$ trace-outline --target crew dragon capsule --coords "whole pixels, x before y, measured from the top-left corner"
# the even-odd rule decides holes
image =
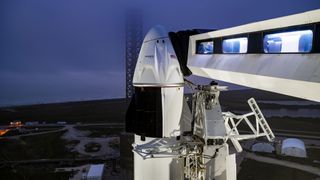
[[[191,130],[191,114],[184,99],[184,77],[182,72],[175,52],[171,42],[168,36],[168,32],[161,26],[156,26],[147,33],[144,39],[136,65],[133,80],[133,84],[135,91],[126,115],[126,131],[131,132],[135,134],[134,140],[134,144],[139,145],[147,143],[155,143],[162,138],[166,138],[175,140],[182,132]],[[144,159],[140,156],[134,153],[134,173],[135,179],[169,179],[173,177],[183,179],[183,163],[172,158],[148,159]],[[185,115],[190,114],[189,118]]]

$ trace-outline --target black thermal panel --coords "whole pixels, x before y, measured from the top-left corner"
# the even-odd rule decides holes
[[[156,137],[160,138],[164,136],[162,136],[162,110],[161,91],[160,87],[135,87],[135,93],[130,103],[128,110],[126,114],[126,131],[139,135],[147,137]]]

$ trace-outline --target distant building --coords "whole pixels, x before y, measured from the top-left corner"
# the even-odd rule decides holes
[[[303,141],[299,139],[293,138],[290,138],[283,140],[281,148],[281,154],[286,156],[301,157],[305,158],[307,157],[305,145]]]
[[[0,129],[0,136],[4,135],[5,134],[9,131],[11,130],[9,129]]]
[[[34,125],[38,125],[40,123],[37,121],[28,121],[30,122],[25,122],[25,125],[30,126]]]
[[[20,121],[12,121],[11,123],[10,121],[10,126],[13,127],[17,127],[22,126],[22,122]]]
[[[268,143],[260,142],[262,143],[257,143],[252,146],[252,151],[255,152],[262,152],[271,153],[275,151],[275,149],[273,145],[269,143]]]
[[[64,121],[58,121],[57,124],[59,125],[63,125],[68,124]]]
[[[94,165],[90,165],[89,172],[88,170],[87,176],[87,180],[101,180],[103,176],[104,168],[104,164],[98,164]]]

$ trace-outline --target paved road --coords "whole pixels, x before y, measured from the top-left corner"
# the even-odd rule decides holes
[[[48,124],[43,124],[27,125],[23,125],[22,127],[47,127],[54,126],[52,127],[59,126],[71,125],[80,126],[125,126],[125,123],[87,123],[71,124],[63,124],[52,123]],[[0,129],[5,129],[11,126],[6,125],[2,125],[1,124]]]
[[[70,149],[72,151],[76,151],[81,154],[86,155],[92,156],[93,157],[100,156],[100,157],[104,156],[108,156],[119,157],[120,155],[118,150],[110,147],[110,143],[113,144],[118,144],[119,142],[119,137],[106,137],[102,138],[96,137],[98,138],[87,137],[90,133],[90,131],[85,131],[76,129],[75,127],[82,126],[119,126],[125,125],[122,123],[90,123],[92,124],[70,125],[63,125],[63,127],[59,129],[48,131],[32,133],[13,136],[0,137],[0,139],[17,139],[21,137],[40,135],[50,133],[61,132],[65,131],[65,132],[62,137],[62,138],[70,141],[74,140],[78,140],[79,142],[76,146]],[[89,143],[93,143],[100,144],[100,149],[96,152],[87,152],[86,149],[86,145]]]
[[[44,134],[51,133],[59,132],[67,130],[66,126],[65,128],[64,126],[63,128],[55,130],[47,131],[39,132],[35,133],[21,134],[22,135],[8,136],[0,137],[0,139],[17,139],[21,137],[25,137],[30,136],[40,135]]]

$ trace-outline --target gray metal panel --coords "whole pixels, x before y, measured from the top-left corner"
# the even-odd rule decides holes
[[[207,56],[205,55],[195,55],[190,58],[188,62],[188,66],[193,67],[200,67],[214,69],[219,70],[236,72],[257,75],[263,76],[267,76],[279,78],[296,80],[313,82],[320,83],[320,54],[235,54],[231,55],[223,54],[218,54],[216,55]]]
[[[208,139],[219,138],[226,135],[226,131],[224,123],[224,120],[222,116],[221,108],[219,104],[218,104],[214,106],[212,110],[206,110],[205,113],[205,121],[206,135]]]
[[[230,55],[224,54],[217,54],[213,55],[189,55],[188,66],[191,71],[195,75],[223,81],[249,87],[264,90],[301,98],[320,102],[320,54],[234,54]]]

